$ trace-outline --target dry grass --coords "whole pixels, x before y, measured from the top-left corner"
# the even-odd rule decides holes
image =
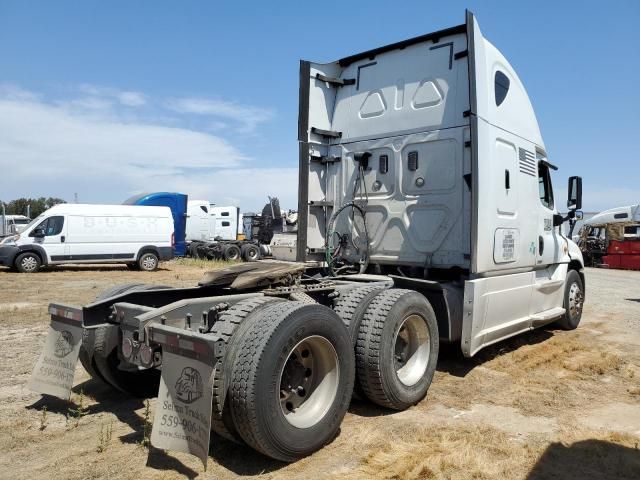
[[[443,430],[421,427],[404,426],[400,429],[383,435],[379,433],[368,440],[366,447],[367,452],[360,467],[344,476],[348,479],[365,478],[383,478],[403,480],[413,480],[433,478],[478,479],[514,478],[514,472],[530,471],[528,478],[568,478],[572,479],[599,478],[633,479],[640,471],[640,454],[637,437],[617,433],[583,430],[563,431],[560,440],[549,441],[538,436],[522,441],[493,428],[472,425],[468,427],[451,428]]]
[[[215,270],[227,267],[234,264],[241,263],[243,262],[239,261],[213,260],[198,259],[191,258],[178,258],[172,261],[175,265],[179,265],[183,267],[192,268],[198,268],[205,271],[211,270]]]
[[[472,359],[462,359],[460,354],[443,352],[428,398],[405,413],[392,413],[363,402],[353,404],[343,423],[339,436],[321,451],[294,464],[284,465],[270,460],[245,447],[213,438],[207,472],[202,478],[350,478],[451,478],[455,479],[630,478],[639,470],[637,463],[640,434],[640,382],[640,352],[637,345],[637,332],[629,328],[629,319],[640,318],[640,303],[617,305],[633,295],[623,290],[624,285],[638,285],[630,280],[608,291],[607,284],[591,284],[591,292],[606,291],[606,298],[589,298],[582,328],[572,332],[538,330],[487,348]],[[47,305],[51,301],[80,305],[88,303],[100,292],[114,284],[138,282],[183,286],[196,285],[205,271],[223,267],[228,263],[186,259],[163,263],[157,272],[134,272],[118,266],[90,266],[58,268],[31,276],[0,271],[0,469],[2,477],[19,479],[48,478],[172,479],[198,476],[203,470],[198,460],[185,454],[141,448],[146,438],[145,427],[155,408],[155,399],[150,400],[148,413],[143,402],[121,395],[89,378],[80,366],[76,372],[75,401],[84,390],[82,419],[68,423],[65,416],[73,405],[41,398],[24,387],[41,347],[48,322]],[[624,426],[638,425],[630,434],[615,433],[622,411]],[[601,430],[591,430],[582,420],[600,415]],[[597,413],[615,403],[622,410]],[[617,336],[613,342],[603,336],[608,330]],[[602,272],[618,280],[621,272]],[[610,316],[611,309],[626,315]],[[612,417],[617,425],[606,423]]]

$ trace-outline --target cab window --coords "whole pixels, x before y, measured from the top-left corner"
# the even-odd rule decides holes
[[[543,163],[539,163],[538,168],[539,195],[541,203],[548,209],[553,209],[554,205],[554,201],[552,187],[550,171],[549,167]]]
[[[496,106],[500,106],[506,98],[509,88],[510,84],[510,80],[504,73],[500,71],[496,71],[494,81],[495,92],[494,90]]]
[[[64,216],[53,216],[44,220],[33,229],[29,235],[30,236],[34,236],[36,230],[41,229],[45,230],[45,236],[54,236],[60,234],[62,230],[64,222]]]

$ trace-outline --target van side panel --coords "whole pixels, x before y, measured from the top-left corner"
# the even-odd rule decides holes
[[[141,248],[145,246],[170,247],[170,237],[173,226],[172,217],[132,216],[67,215],[67,236],[65,257],[59,260],[69,261],[128,260],[135,261]]]

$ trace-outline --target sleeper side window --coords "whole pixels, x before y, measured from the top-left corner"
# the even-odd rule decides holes
[[[554,205],[554,201],[552,187],[550,171],[549,167],[543,163],[538,163],[538,169],[539,195],[541,203],[548,209],[553,209]]]
[[[496,71],[494,80],[495,86],[495,98],[496,106],[500,106],[506,98],[509,88],[510,84],[510,80],[504,73],[500,71]]]

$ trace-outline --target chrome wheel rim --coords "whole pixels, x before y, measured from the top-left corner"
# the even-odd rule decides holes
[[[37,267],[37,260],[32,256],[28,256],[24,258],[23,258],[21,262],[21,266],[23,270],[30,272],[35,270]]]
[[[287,422],[296,428],[309,428],[321,421],[328,412],[336,397],[339,383],[339,367],[338,356],[335,349],[329,340],[321,336],[309,336],[301,341],[290,351],[281,371],[277,387],[278,400],[283,415]]]
[[[229,260],[235,260],[239,259],[240,256],[239,251],[235,250],[237,249],[232,249],[232,252],[228,257]]]
[[[430,353],[430,337],[427,325],[425,319],[419,315],[413,314],[405,318],[396,332],[394,340],[394,366],[399,380],[406,386],[412,386],[419,382],[426,371],[428,365]]]
[[[144,269],[146,270],[150,270],[154,269],[156,265],[156,261],[154,257],[150,255],[143,257],[142,264]]]
[[[569,312],[572,318],[575,318],[581,314],[583,306],[584,296],[580,287],[577,282],[571,284],[569,291]]]
[[[258,251],[255,249],[249,249],[248,254],[248,258],[252,260],[257,259],[258,255]]]

